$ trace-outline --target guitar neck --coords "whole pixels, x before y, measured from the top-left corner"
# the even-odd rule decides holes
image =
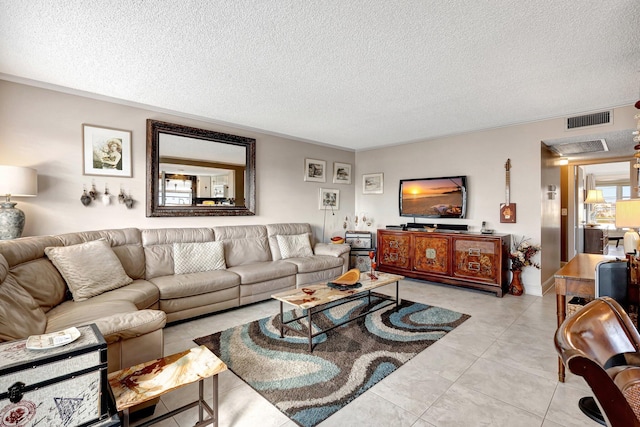
[[[510,173],[508,169],[506,172],[506,183],[505,187],[506,205],[508,206],[510,202]]]

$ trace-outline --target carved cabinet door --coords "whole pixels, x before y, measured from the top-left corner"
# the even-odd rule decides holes
[[[469,237],[457,238],[453,240],[455,261],[453,269],[454,276],[462,278],[467,278],[484,281],[492,283],[499,283],[500,275],[500,253],[501,248],[499,239],[490,240],[488,239],[474,239]]]
[[[449,275],[449,267],[449,257],[450,239],[445,236],[431,235],[415,236],[414,251],[414,270],[424,272]]]
[[[378,263],[382,266],[386,265],[393,267],[406,269],[410,268],[410,241],[411,237],[410,234],[394,233],[385,233],[381,235],[380,243],[378,250]]]

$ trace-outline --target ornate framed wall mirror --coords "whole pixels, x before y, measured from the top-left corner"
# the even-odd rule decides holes
[[[255,139],[148,119],[147,124],[147,217],[188,216],[222,216],[255,215],[256,198],[255,155]]]

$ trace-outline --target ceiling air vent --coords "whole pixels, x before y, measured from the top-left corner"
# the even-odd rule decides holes
[[[611,111],[604,111],[602,112],[594,113],[586,115],[576,116],[567,118],[567,130],[605,124],[611,123]]]
[[[598,139],[596,140],[584,141],[555,145],[548,147],[562,156],[585,153],[609,151],[606,141],[603,139]]]

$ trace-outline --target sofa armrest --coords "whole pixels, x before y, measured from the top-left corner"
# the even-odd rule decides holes
[[[137,337],[163,328],[166,323],[166,315],[163,311],[157,310],[140,310],[135,312],[114,314],[114,315],[102,317],[94,321],[108,344],[118,341]]]
[[[316,243],[314,250],[314,255],[326,255],[338,257],[350,252],[351,246],[347,244],[336,244],[320,243]]]

